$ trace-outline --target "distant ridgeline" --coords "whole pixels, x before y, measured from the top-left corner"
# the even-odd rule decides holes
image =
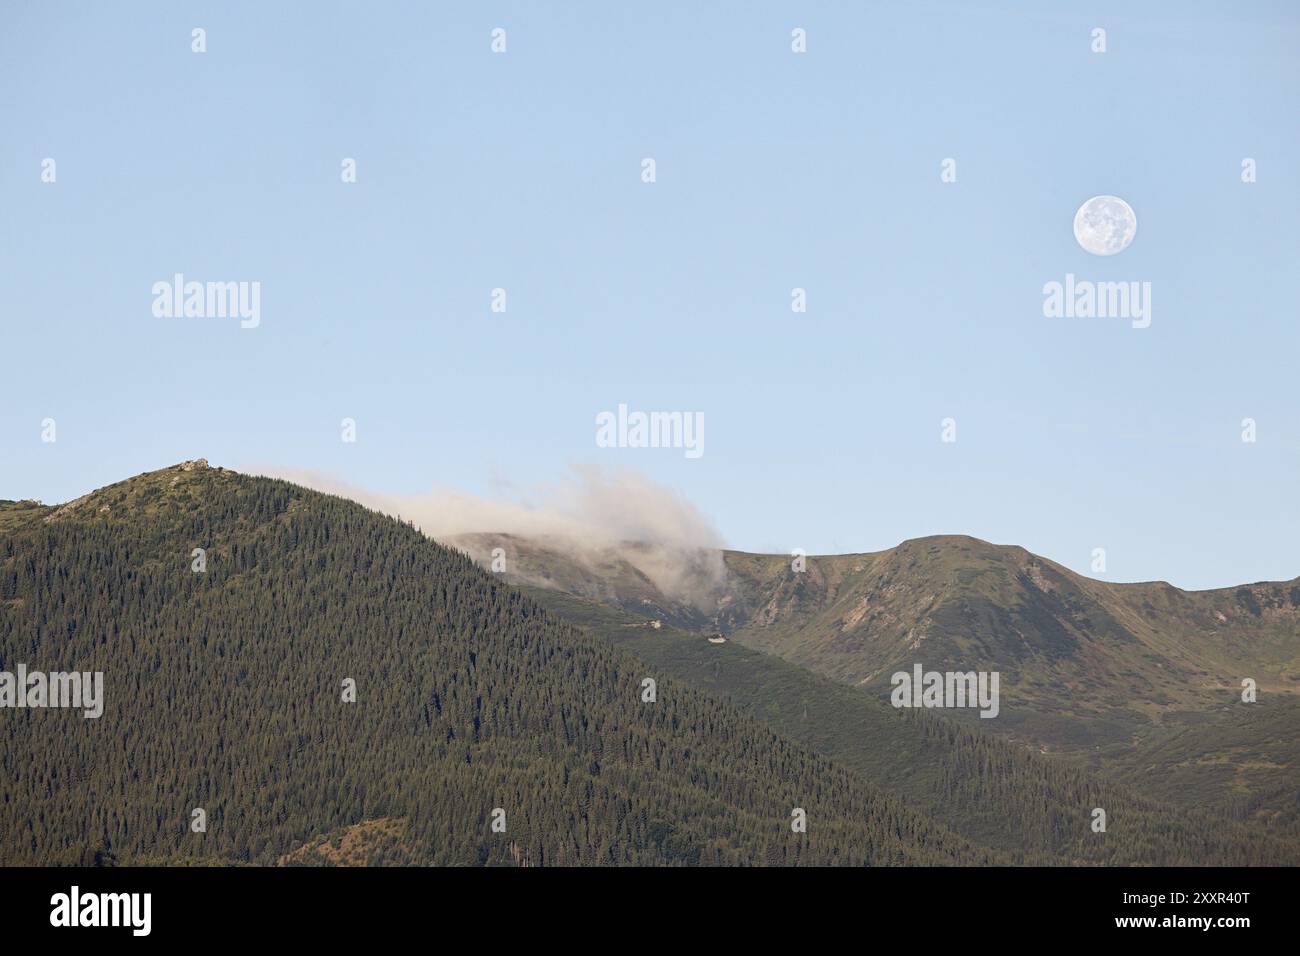
[[[941,721],[906,721],[925,733],[916,750],[884,739],[893,772],[914,776],[942,768],[945,782],[905,801],[878,788],[862,771],[875,756],[839,744],[835,760],[771,728],[806,726],[806,716],[780,717],[750,686],[746,704],[698,686],[717,670],[712,658],[683,675],[542,609],[534,600],[404,524],[350,502],[287,484],[190,463],[118,483],[60,507],[0,501],[0,671],[103,674],[96,720],[66,707],[0,708],[0,864],[268,863],[303,864],[717,864],[976,865],[1027,862],[1294,863],[1295,846],[1228,823],[1181,817],[1093,786],[1078,772],[1055,771],[1047,784],[1036,764]],[[1098,797],[1109,801],[1109,832],[1091,833],[1088,816]],[[1020,808],[1036,832],[1017,848],[1014,821],[993,821]],[[650,701],[642,691],[647,676],[657,681]],[[794,684],[804,673],[780,661]]]

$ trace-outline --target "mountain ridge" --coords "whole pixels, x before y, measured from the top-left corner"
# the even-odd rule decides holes
[[[1300,588],[1290,580],[1188,592],[1159,581],[1115,583],[1088,578],[1015,545],[992,545],[970,536],[926,536],[879,553],[806,557],[801,573],[787,556],[725,551],[726,591],[701,625],[699,607],[683,613],[671,596],[601,577],[590,565],[577,575],[597,578],[583,587],[564,587],[564,564],[581,564],[582,557],[551,546],[535,550],[523,539],[505,543],[506,580],[555,588],[700,634],[715,633],[885,699],[892,674],[921,664],[927,671],[999,671],[1003,704],[999,719],[981,721],[983,732],[1000,734],[1036,751],[1062,755],[1136,782],[1147,765],[1168,771],[1168,796],[1266,794],[1269,805],[1295,813],[1288,796],[1300,756],[1291,740],[1300,735]],[[1256,682],[1272,733],[1258,737],[1261,714],[1239,700],[1246,677]],[[475,557],[495,540],[491,534],[450,542]]]

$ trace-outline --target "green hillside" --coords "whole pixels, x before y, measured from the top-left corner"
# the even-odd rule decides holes
[[[1289,582],[1204,592],[1184,592],[1165,584],[1115,585],[1086,578],[1019,548],[993,545],[971,538],[949,536],[912,540],[881,554],[809,558],[806,574],[793,573],[784,558],[727,553],[739,592],[752,607],[736,637],[851,683],[870,683],[914,659],[1000,670],[1026,701],[1049,701],[1054,712],[1069,698],[1083,720],[1129,711],[1150,715],[1179,703],[1199,706],[1214,689],[1240,688],[1240,677],[1251,676],[1269,690],[1292,693],[1300,688],[1300,588]]]
[[[914,807],[975,841],[997,848],[1024,863],[1185,864],[1222,860],[1300,864],[1300,831],[1245,799],[1226,794],[1218,807],[1187,808],[1163,793],[1157,797],[1140,775],[1128,786],[1093,768],[1076,767],[1044,758],[1010,742],[929,711],[897,710],[874,696],[734,642],[712,643],[700,635],[667,626],[652,628],[637,616],[560,592],[529,589],[529,593],[553,611],[634,652],[657,674],[668,674],[716,696],[724,696],[783,735],[827,755]],[[1088,829],[1089,813],[1094,806],[1107,809],[1108,828],[1104,838]]]
[[[115,484],[57,509],[13,502],[0,507],[0,669],[103,671],[106,703],[99,720],[61,709],[0,710],[0,864],[139,862],[270,863],[342,859],[428,864],[986,864],[1004,860],[890,798],[846,768],[783,738],[731,705],[664,676],[653,705],[640,700],[644,665],[631,654],[544,612],[536,603],[396,520],[296,486],[189,463]],[[791,810],[807,810],[807,833],[791,832]],[[206,572],[191,570],[193,548],[207,548]],[[493,808],[505,810],[506,833],[490,831]],[[206,833],[189,827],[196,807],[206,811]],[[344,679],[356,681],[357,702],[341,700]]]
[[[1300,591],[1292,582],[1188,593],[1164,584],[1112,584],[1086,578],[1023,550],[958,536],[911,540],[880,554],[809,558],[806,574],[794,574],[785,558],[727,553],[727,562],[748,613],[733,638],[884,698],[893,672],[920,662],[928,669],[999,671],[1002,709],[996,720],[980,720],[970,711],[953,715],[1047,753],[1101,767],[1155,792],[1194,803],[1253,796],[1299,820],[1294,813],[1300,730]],[[1261,696],[1255,704],[1241,703],[1241,679],[1255,679]]]
[[[1106,774],[1145,795],[1191,807],[1213,805],[1232,815],[1244,812],[1300,825],[1300,785],[1300,586],[1295,582],[1255,584],[1207,592],[1185,592],[1162,583],[1114,584],[1087,578],[1017,547],[999,546],[961,535],[916,539],[877,553],[808,557],[804,572],[793,571],[789,556],[723,552],[726,569],[708,599],[687,612],[650,582],[622,572],[616,574],[569,551],[512,538],[508,581],[557,589],[703,634],[723,632],[734,642],[778,657],[886,701],[892,673],[920,664],[927,670],[998,671],[1002,704],[997,719],[983,721],[972,711],[945,711],[977,734],[997,734],[1023,749]],[[1260,699],[1251,705],[1241,702],[1241,679],[1256,680]],[[499,536],[474,535],[480,549],[490,546]]]

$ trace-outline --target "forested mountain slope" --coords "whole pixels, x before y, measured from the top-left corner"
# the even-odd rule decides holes
[[[1152,787],[1152,769],[1124,782],[1095,767],[1080,767],[1049,758],[980,729],[980,721],[964,724],[936,711],[897,710],[875,696],[731,641],[720,644],[668,625],[649,626],[644,618],[563,592],[531,588],[526,590],[551,610],[636,653],[656,673],[668,674],[714,695],[723,695],[782,734],[833,758],[905,802],[973,840],[1010,854],[1019,862],[1181,865],[1219,861],[1300,863],[1300,830],[1293,814],[1272,814],[1258,795],[1227,794],[1215,804],[1187,805]],[[1107,810],[1109,830],[1102,836],[1085,825],[1096,806]],[[1293,787],[1289,802],[1299,799]]]
[[[0,506],[0,670],[103,671],[105,704],[98,720],[67,709],[0,709],[0,864],[68,862],[273,862],[334,835],[368,829],[385,836],[371,862],[458,864],[699,863],[981,864],[1005,860],[884,795],[846,768],[778,736],[731,705],[661,676],[655,704],[641,701],[644,666],[635,657],[543,612],[534,602],[398,521],[293,485],[188,463],[110,486],[60,508],[8,501]],[[791,810],[807,811],[807,833],[791,832]],[[504,810],[505,833],[490,829],[495,808]],[[196,547],[206,549],[206,570],[193,571]],[[206,832],[191,829],[196,808],[206,815]],[[342,700],[347,679],[355,681],[356,703]]]

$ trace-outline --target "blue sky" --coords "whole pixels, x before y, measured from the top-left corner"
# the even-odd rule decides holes
[[[1107,549],[1107,578],[1206,587],[1300,575],[1297,264],[1300,260],[1300,15],[1290,3],[957,3],[357,4],[212,2],[131,5],[7,3],[0,41],[0,299],[6,385],[0,415],[0,497],[55,501],[186,458],[315,470],[380,492],[415,493],[436,483],[478,493],[557,480],[575,464],[634,469],[690,498],[735,548],[815,552],[877,550],[926,533],[964,533],[1023,546],[1088,574],[1094,547]],[[1150,281],[1153,324],[1139,331],[1120,319],[1044,318],[1042,286],[1069,273],[1096,281]],[[214,318],[155,318],[150,287],[180,271],[190,279],[261,282],[261,326]],[[596,448],[595,415],[618,407],[701,412],[706,451]],[[1098,193],[1125,197],[1140,221],[1134,245],[1112,258],[1089,256],[1070,234],[1075,208]],[[791,288],[807,288],[808,313],[790,311]],[[790,52],[792,28],[807,29],[807,54]],[[358,442],[340,442],[341,418],[357,420]],[[340,182],[342,158],[357,159],[358,182]],[[1107,29],[1107,53],[1090,51],[1092,28]],[[1242,158],[1257,160],[1258,182],[1241,183]],[[191,53],[192,28],[207,30],[207,53]],[[494,287],[507,289],[507,312],[489,311]],[[492,28],[506,29],[507,53],[491,53]],[[939,181],[944,158],[957,160],[957,183]],[[1257,420],[1258,441],[1241,442],[1242,418]],[[641,182],[642,158],[656,159],[657,182]],[[945,417],[957,420],[957,442],[939,441]],[[57,161],[57,182],[40,182],[44,158]],[[44,418],[57,421],[57,442],[40,441]]]

